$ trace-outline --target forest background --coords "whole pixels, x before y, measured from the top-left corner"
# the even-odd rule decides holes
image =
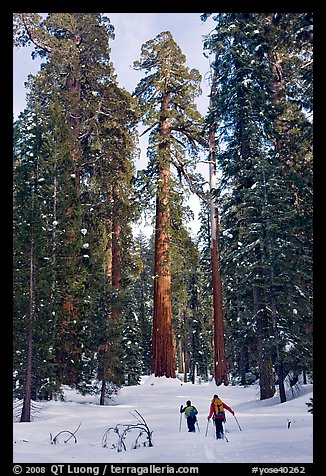
[[[198,16],[215,24],[202,44],[210,72],[210,96],[206,114],[198,112],[195,100],[200,94],[201,76],[194,66],[188,67],[184,55],[169,32],[158,33],[154,39],[147,39],[133,66],[141,73],[134,91],[127,91],[116,81],[113,64],[109,62],[109,46],[113,39],[113,27],[105,14],[56,14],[41,18],[34,14],[16,14],[14,26],[16,47],[33,43],[44,64],[39,72],[29,79],[26,107],[14,125],[14,396],[23,398],[22,421],[29,421],[31,399],[51,399],[60,395],[61,385],[70,385],[85,393],[100,393],[102,405],[121,385],[135,385],[144,373],[174,377],[179,374],[186,380],[211,379],[246,385],[259,380],[262,400],[272,397],[278,384],[281,401],[285,398],[284,386],[295,386],[301,374],[305,382],[312,378],[312,15],[308,13],[225,13]],[[149,136],[147,167],[135,173],[139,121]],[[187,199],[194,192],[201,198],[200,225],[195,238],[186,226],[193,217]],[[220,272],[219,296],[225,330],[215,328],[214,269]],[[156,219],[156,236],[134,235],[133,224],[143,218]],[[204,155],[214,186],[198,173],[197,167]],[[213,241],[218,242],[217,266],[213,259]],[[216,376],[216,368],[223,364],[221,376]],[[225,341],[216,342],[218,331]]]

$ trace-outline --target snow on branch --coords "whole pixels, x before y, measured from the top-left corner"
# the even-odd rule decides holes
[[[59,436],[66,433],[71,436],[69,436],[64,442],[65,444],[69,442],[72,438],[74,439],[74,443],[77,443],[77,439],[75,435],[79,429],[81,425],[81,423],[80,422],[77,428],[74,432],[67,430],[59,431],[61,432],[57,433],[53,438],[51,432],[50,434],[50,438],[51,444],[55,444],[59,443]]]
[[[134,412],[130,412],[133,417],[137,420],[137,423],[129,424],[118,424],[113,427],[109,427],[105,432],[102,439],[102,447],[116,450],[117,452],[126,451],[128,446],[131,449],[136,449],[142,446],[153,447],[152,438],[152,433],[142,415],[135,409]]]

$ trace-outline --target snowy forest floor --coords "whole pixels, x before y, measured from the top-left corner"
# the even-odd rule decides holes
[[[287,402],[281,403],[278,395],[263,401],[259,401],[259,389],[257,385],[247,387],[230,385],[217,387],[213,382],[198,384],[184,383],[179,380],[162,377],[147,376],[142,378],[141,385],[124,387],[109,402],[108,406],[99,406],[99,397],[83,396],[68,388],[64,388],[64,401],[37,402],[33,420],[29,423],[13,422],[13,462],[18,463],[185,463],[313,463],[313,417],[306,404],[313,396],[313,384],[302,385],[296,389],[295,395],[289,392]],[[132,450],[126,438],[126,450],[118,452],[116,447],[102,447],[103,438],[108,428],[120,424],[135,424],[134,409],[141,413],[152,433],[153,447],[143,446]],[[207,419],[211,399],[215,393],[234,410],[237,421],[230,413],[226,412],[225,434],[230,442],[215,439],[212,420],[208,425],[206,437]],[[180,419],[179,407],[189,399],[198,410],[199,431],[188,433],[184,413]],[[51,439],[61,431],[74,432],[80,423],[80,427],[75,435],[77,442],[73,438],[67,433],[59,435],[57,444],[51,444]]]

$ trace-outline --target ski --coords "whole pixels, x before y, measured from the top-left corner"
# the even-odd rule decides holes
[[[216,438],[217,441],[222,440],[226,440],[224,441],[229,442],[229,440],[225,435],[221,438]]]

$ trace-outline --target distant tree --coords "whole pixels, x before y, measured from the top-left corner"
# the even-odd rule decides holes
[[[142,358],[144,351],[142,347],[142,338],[140,324],[138,317],[135,311],[135,302],[130,295],[130,300],[125,299],[125,308],[123,314],[122,344],[124,351],[123,358],[125,381],[126,385],[139,385],[143,368],[143,360]]]
[[[153,236],[148,240],[143,233],[139,233],[134,243],[135,249],[139,261],[139,279],[135,280],[132,285],[133,289],[134,302],[135,312],[138,318],[141,337],[142,361],[143,368],[142,369],[143,374],[150,375],[152,367],[152,350],[151,346],[152,328],[153,304],[153,276],[154,250]]]
[[[184,238],[179,243],[179,247],[173,251],[173,298],[174,308],[178,310],[176,322],[177,326],[177,338],[180,348],[179,358],[182,364],[180,372],[183,372],[185,382],[189,379],[196,384],[196,377],[200,378],[204,380],[208,380],[211,365],[212,351],[212,344],[211,340],[212,332],[212,317],[211,300],[205,301],[205,292],[208,286],[200,265],[200,252],[197,245],[183,229]],[[174,288],[179,284],[179,290]],[[182,295],[185,301],[183,304]]]
[[[131,246],[131,234],[130,223],[137,217],[137,206],[134,200],[133,180],[134,172],[133,160],[136,153],[136,136],[135,129],[137,121],[137,107],[136,100],[126,91],[112,84],[108,84],[106,90],[102,91],[103,110],[103,117],[99,119],[99,130],[97,140],[101,144],[100,149],[95,151],[100,163],[98,167],[95,160],[90,173],[92,179],[98,184],[100,193],[99,202],[103,201],[101,212],[106,224],[106,234],[107,240],[103,256],[104,268],[111,290],[110,296],[111,310],[108,316],[111,321],[111,325],[115,326],[115,321],[119,322],[123,329],[123,309],[128,306],[125,300],[127,295],[126,288],[129,284],[128,277],[129,258]],[[108,363],[111,357],[103,355]],[[100,356],[106,347],[101,346]],[[120,365],[123,369],[122,357]]]
[[[192,363],[189,337],[191,337],[192,321],[192,317],[189,311],[188,300],[189,300],[188,291],[190,276],[196,266],[196,251],[185,225],[186,221],[187,209],[184,204],[185,197],[180,188],[175,184],[174,188],[171,192],[171,212],[171,273],[172,283],[171,287],[172,303],[172,307],[174,318],[173,324],[175,339],[177,346],[177,354],[178,372],[183,373],[184,382],[187,382],[189,376],[191,363]]]
[[[191,380],[194,384],[197,376],[207,381],[210,364],[211,352],[209,332],[211,328],[211,300],[205,301],[204,292],[207,283],[204,278],[204,274],[200,266],[200,251],[197,243],[187,228],[187,223],[193,219],[193,214],[186,204],[187,190],[183,191],[182,183],[175,183],[171,194],[173,198],[171,202],[171,252],[172,304],[174,319],[174,333],[177,346],[178,372],[183,374],[184,382]]]

